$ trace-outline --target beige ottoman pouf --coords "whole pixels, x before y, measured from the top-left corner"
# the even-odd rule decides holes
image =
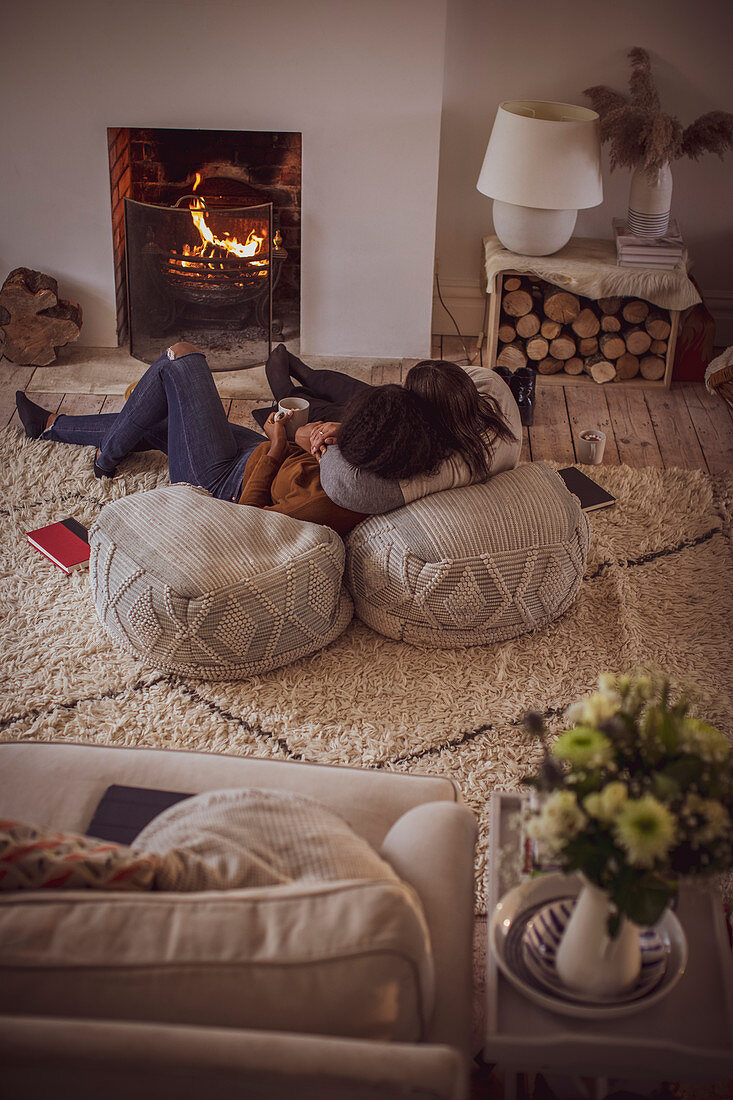
[[[353,616],[353,604],[343,585],[344,544],[333,530],[276,513],[215,499],[202,489],[180,483],[132,495],[106,505],[90,531],[90,577],[98,616],[112,638],[147,663],[165,671],[205,679],[235,679],[277,668],[326,646],[344,630]]]
[[[347,538],[346,582],[353,596],[357,616],[373,629],[389,637],[421,645],[438,647],[480,645],[501,641],[546,625],[563,613],[575,597],[583,576],[589,541],[589,525],[576,497],[569,493],[558,473],[538,462],[499,474],[485,483],[444,491],[418,500],[385,515],[373,516],[356,527]]]

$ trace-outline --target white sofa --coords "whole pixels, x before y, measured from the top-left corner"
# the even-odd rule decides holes
[[[84,833],[104,792],[110,784],[192,793],[246,787],[291,792],[312,798],[344,818],[418,894],[429,933],[434,971],[432,1010],[422,1041],[402,1042],[215,1026],[193,998],[182,1024],[177,1013],[168,1021],[159,1004],[153,1012],[144,999],[119,1019],[75,1012],[60,1005],[44,1015],[5,1008],[0,1021],[0,1073],[9,1095],[17,1097],[141,1098],[174,1094],[179,1100],[226,1097],[430,1097],[456,1100],[465,1095],[470,1042],[474,816],[461,804],[458,790],[448,779],[220,755],[53,743],[0,743],[0,817]],[[8,959],[6,950],[0,975],[34,964],[31,958]],[[185,901],[175,910],[173,920],[186,923]],[[31,890],[23,901],[34,902]]]

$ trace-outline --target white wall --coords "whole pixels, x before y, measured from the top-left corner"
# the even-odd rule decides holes
[[[62,295],[82,303],[85,319],[80,343],[92,346],[116,345],[112,249],[106,128],[115,125],[303,132],[302,347],[305,354],[417,356],[428,354],[445,32],[446,0],[43,0],[25,0],[4,9],[0,29],[0,81],[4,90],[0,124],[2,211],[0,218],[0,282],[16,265],[39,269],[57,277]]]
[[[581,90],[595,84],[604,84],[628,93],[628,49],[638,45],[649,50],[663,109],[679,117],[684,126],[711,109],[733,111],[731,48],[733,41],[733,4],[728,0],[602,0],[525,0],[515,5],[484,0],[449,0],[436,250],[444,293],[455,303],[475,296],[479,284],[481,236],[493,231],[490,199],[477,192],[475,186],[497,107],[506,98],[535,98],[589,104]],[[719,319],[719,340],[733,344],[733,151],[723,161],[711,154],[696,162],[685,160],[674,163],[673,215],[677,217],[694,259],[693,272]],[[611,218],[625,214],[630,172],[625,169],[610,172],[604,146],[604,204],[579,213],[575,235],[611,237]]]

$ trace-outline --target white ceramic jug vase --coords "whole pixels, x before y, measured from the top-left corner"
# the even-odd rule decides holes
[[[607,896],[601,889],[586,881],[580,891],[556,954],[556,971],[559,977],[569,988],[592,995],[606,996],[621,993],[634,985],[641,971],[641,956],[638,927],[623,916],[616,936],[611,938],[608,931],[608,919],[612,908]]]

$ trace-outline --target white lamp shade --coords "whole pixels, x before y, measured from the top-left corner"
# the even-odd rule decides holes
[[[552,210],[577,210],[599,205],[603,198],[600,159],[599,117],[595,111],[569,104],[535,101],[509,101],[501,104],[498,110],[477,185],[480,192],[500,201],[527,207]]]

